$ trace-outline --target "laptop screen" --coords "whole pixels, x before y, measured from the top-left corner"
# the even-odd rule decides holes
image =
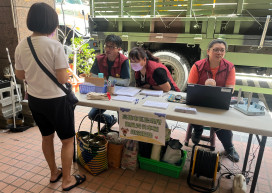
[[[229,108],[231,98],[232,94],[232,88],[224,87],[213,86],[209,86],[194,84],[189,84],[188,83],[187,88],[186,105],[191,105],[207,107],[222,109],[224,109],[228,110]]]

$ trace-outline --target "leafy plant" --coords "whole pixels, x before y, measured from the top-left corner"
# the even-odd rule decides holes
[[[90,71],[94,62],[95,58],[95,51],[94,49],[90,49],[89,46],[88,41],[84,40],[80,37],[78,37],[70,40],[74,43],[75,50],[73,50],[73,53],[69,55],[69,61],[74,62],[74,54],[76,54],[76,64],[77,74],[84,74],[87,76],[91,75],[90,74]]]

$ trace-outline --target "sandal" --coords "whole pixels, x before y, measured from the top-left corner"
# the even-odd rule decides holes
[[[50,180],[50,183],[55,183],[59,181],[62,176],[62,169],[61,167],[57,169],[60,170],[61,170],[61,172],[58,177],[54,180]]]
[[[82,178],[80,175],[72,175],[75,177],[76,181],[76,183],[75,184],[70,186],[66,188],[63,188],[63,191],[68,191],[77,186],[81,184],[86,180],[86,176],[84,174]]]

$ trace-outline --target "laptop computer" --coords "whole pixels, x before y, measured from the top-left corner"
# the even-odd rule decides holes
[[[188,83],[187,88],[186,105],[191,105],[207,107],[215,108],[220,109],[224,109],[228,110],[229,109],[232,93],[233,88],[223,87],[213,86],[209,86],[194,84],[189,84]]]

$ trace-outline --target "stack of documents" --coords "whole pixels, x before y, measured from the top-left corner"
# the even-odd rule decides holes
[[[141,89],[140,88],[132,87],[127,87],[115,86],[115,89],[114,94],[117,95],[131,96],[131,97],[136,95],[136,94],[140,92]]]
[[[154,96],[159,96],[157,97],[162,96],[163,92],[162,90],[145,90],[145,89],[140,92],[141,95]]]

